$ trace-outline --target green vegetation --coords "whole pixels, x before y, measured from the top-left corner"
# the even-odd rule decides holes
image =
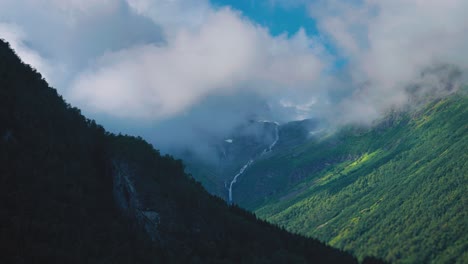
[[[256,218],[253,214],[234,206],[229,206],[219,198],[210,195],[196,182],[185,174],[182,162],[169,156],[162,156],[149,144],[140,138],[109,134],[93,121],[83,117],[78,109],[70,106],[42,79],[41,75],[22,63],[5,42],[0,41],[0,199],[2,203],[0,214],[0,263],[311,263],[356,263],[356,259],[347,253],[327,246],[316,240],[294,235]],[[153,210],[158,213],[157,240],[151,241],[131,217],[125,217],[116,205],[113,195],[113,182],[117,173],[114,165],[115,161],[126,165],[133,175],[136,189],[142,198],[143,209]]]
[[[405,113],[393,113],[371,128],[347,127],[331,135],[289,148],[284,146],[273,156],[257,162],[239,181],[236,187],[244,199],[238,199],[240,205],[255,211],[258,216],[294,232],[317,238],[339,248],[353,252],[360,258],[366,255],[373,255],[394,263],[468,263],[468,199],[466,194],[468,182],[468,100],[466,88],[448,97],[436,100],[420,109]]]

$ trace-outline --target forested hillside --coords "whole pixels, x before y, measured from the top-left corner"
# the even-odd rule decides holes
[[[22,63],[5,42],[0,41],[0,198],[2,205],[0,216],[0,263],[7,263],[313,263],[356,263],[355,259],[347,253],[334,249],[315,240],[292,234],[259,220],[252,214],[208,194],[200,185],[185,174],[183,164],[169,156],[162,156],[149,144],[140,138],[110,134],[94,122],[82,116],[79,109],[69,106],[43,79],[39,73]],[[135,214],[151,219],[142,226]]]
[[[334,246],[353,252],[358,256],[374,255],[394,263],[468,263],[468,199],[466,195],[468,183],[468,107],[467,87],[449,96],[437,99],[421,108],[407,112],[393,112],[370,128],[351,126],[343,128],[337,132],[312,139],[302,144],[277,150],[272,157],[257,161],[238,182],[237,190],[244,195],[238,201],[240,205],[255,211],[260,217],[284,227],[288,230],[320,239]],[[269,192],[263,191],[266,185]]]

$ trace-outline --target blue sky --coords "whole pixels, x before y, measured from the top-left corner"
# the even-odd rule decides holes
[[[299,3],[293,4],[294,1],[287,1],[277,2],[270,0],[262,0],[258,1],[252,0],[211,0],[212,4],[219,7],[228,6],[241,12],[245,16],[256,23],[264,27],[268,28],[271,34],[275,36],[283,34],[290,36],[302,29],[310,36],[316,37],[321,39],[323,46],[329,54],[334,56],[334,59],[328,72],[335,73],[347,64],[347,59],[343,56],[335,45],[327,40],[326,36],[322,35],[319,30],[316,21],[311,15],[308,6],[315,1],[308,1],[307,4],[303,3]]]
[[[268,28],[273,35],[278,35],[283,33],[294,34],[302,27],[308,35],[318,35],[317,26],[315,20],[311,18],[308,12],[307,6],[300,4],[290,6],[286,6],[283,4],[275,4],[271,1],[236,0],[238,1],[228,0],[210,0],[214,5],[221,6],[229,6],[240,11],[252,20],[261,25]]]

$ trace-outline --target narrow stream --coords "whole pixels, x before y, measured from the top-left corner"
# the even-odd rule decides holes
[[[269,147],[263,151],[261,155],[267,154],[267,153],[271,152],[274,147],[277,143],[279,139],[279,130],[278,126],[280,126],[276,123],[274,123],[275,125],[275,139]]]
[[[229,203],[232,203],[232,191],[233,183],[234,185],[237,181],[237,178],[244,173],[247,168],[253,163],[253,161],[252,159],[248,161],[248,163],[243,166],[239,172],[239,173],[236,174],[230,184],[229,189]]]
[[[254,159],[250,159],[240,170],[234,177],[229,186],[229,203],[232,203],[233,197],[232,193],[232,189],[233,185],[237,182],[237,178],[243,174],[246,170],[254,161]],[[279,139],[279,124],[276,122],[271,122],[275,124],[275,139],[270,145],[268,148],[264,149],[260,156],[262,156],[272,151]],[[269,122],[267,121],[262,121],[265,122]]]

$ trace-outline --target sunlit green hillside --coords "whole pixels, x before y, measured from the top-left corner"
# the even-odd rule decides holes
[[[239,181],[236,191],[243,193],[240,205],[255,211],[259,216],[295,232],[318,238],[340,248],[352,251],[359,256],[374,255],[392,262],[410,263],[466,263],[468,259],[468,199],[466,195],[468,183],[468,98],[465,89],[446,98],[437,100],[416,111],[408,113],[392,113],[372,128],[346,128],[337,133],[290,148],[283,148],[271,157],[257,162]]]

